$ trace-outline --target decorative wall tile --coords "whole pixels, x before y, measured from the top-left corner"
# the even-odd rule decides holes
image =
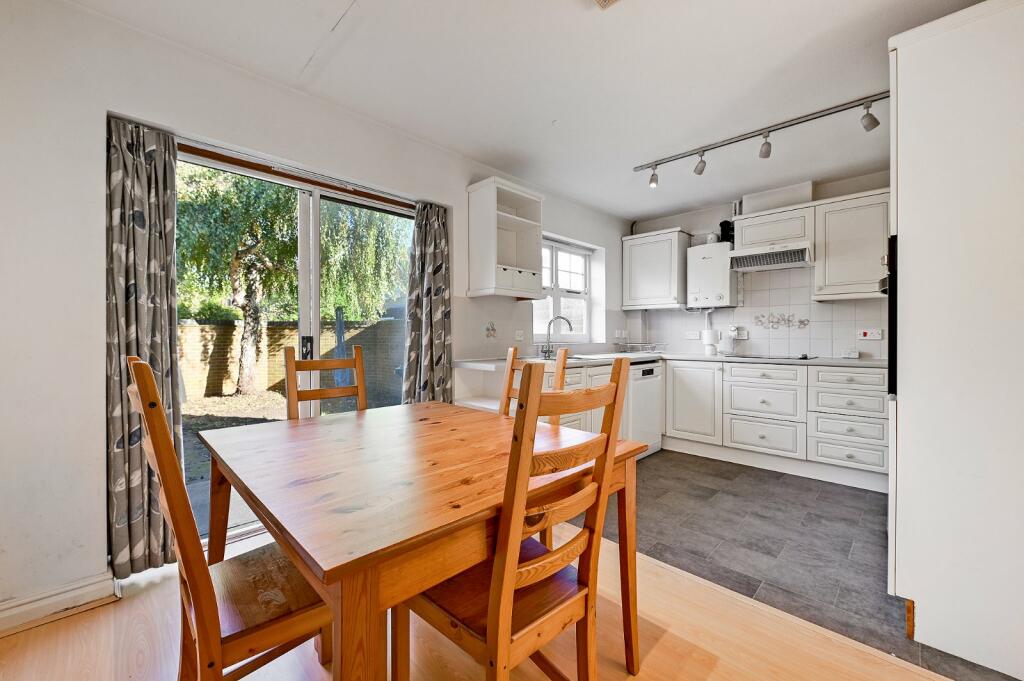
[[[822,303],[811,301],[813,272],[809,267],[742,274],[745,306],[714,311],[711,316],[712,327],[724,332],[733,324],[744,327],[748,333],[748,340],[736,342],[736,351],[748,354],[807,354],[820,357],[838,357],[849,350],[859,350],[863,357],[884,357],[887,350],[887,341],[861,341],[855,336],[858,328],[882,328],[885,337],[887,299],[856,301],[851,300]],[[649,311],[648,324],[651,341],[666,343],[668,351],[703,354],[703,344],[698,340],[685,340],[685,332],[704,329],[705,314],[682,311]]]

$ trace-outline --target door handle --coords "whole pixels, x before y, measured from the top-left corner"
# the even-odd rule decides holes
[[[301,348],[300,352],[302,360],[308,360],[313,359],[313,336],[309,335],[310,336],[301,336]]]

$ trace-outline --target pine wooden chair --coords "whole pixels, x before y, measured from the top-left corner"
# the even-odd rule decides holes
[[[409,680],[409,612],[416,614],[470,654],[485,668],[487,681],[506,681],[513,668],[529,657],[551,680],[569,681],[539,650],[572,624],[576,625],[577,677],[580,681],[596,680],[596,615],[598,558],[618,429],[627,385],[629,360],[615,360],[610,383],[599,387],[542,394],[543,365],[530,363],[523,367],[505,490],[494,557],[397,606],[393,611],[393,681]],[[605,406],[601,433],[562,449],[538,452],[533,451],[538,417],[581,412]],[[593,474],[585,485],[537,500],[528,498],[529,479],[567,470],[594,460]],[[562,546],[550,551],[532,537],[538,530],[570,519],[585,511],[584,528]],[[579,558],[578,571],[571,563]]]
[[[511,346],[508,351],[503,384],[502,396],[499,405],[499,414],[506,416],[510,415],[511,401],[518,398],[519,390],[515,386],[515,372],[521,372],[527,361],[518,359],[518,350],[517,346]],[[568,352],[568,348],[561,348],[557,351],[556,356],[552,386],[552,390],[564,390]],[[556,415],[549,418],[552,425],[560,425],[560,416]]]
[[[295,347],[284,347],[287,408],[287,419],[299,419],[299,402],[344,397],[356,397],[358,411],[367,409],[367,401],[362,348],[357,344],[353,349],[353,358],[306,360],[296,360],[295,355]],[[306,371],[339,370],[350,369],[355,373],[355,385],[330,388],[298,389],[298,371]]]
[[[519,390],[515,388],[515,372],[521,372],[527,361],[518,359],[518,350],[517,346],[510,346],[507,355],[506,368],[503,383],[503,391],[499,406],[499,414],[509,416],[512,401],[518,399]],[[568,348],[561,348],[556,352],[556,357],[552,385],[552,389],[557,391],[564,390],[565,385]],[[549,550],[554,547],[553,534],[553,529],[549,527],[541,531],[540,535],[541,541]],[[560,425],[560,415],[551,415],[548,422],[553,425]]]
[[[142,415],[144,428],[142,445],[151,468],[156,471],[160,484],[159,502],[164,517],[170,522],[179,570],[182,629],[178,681],[232,681],[244,677],[316,635],[321,635],[318,649],[322,665],[331,662],[331,612],[275,542],[213,565],[207,565],[162,402],[150,366],[137,357],[128,357],[128,366],[134,382],[127,390],[134,408]]]

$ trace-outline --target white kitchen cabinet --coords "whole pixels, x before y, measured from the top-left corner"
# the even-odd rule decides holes
[[[667,372],[666,385],[666,435],[701,442],[721,445],[723,441],[722,431],[723,417],[723,367],[721,363],[698,361],[672,361],[666,363]]]
[[[598,387],[606,384],[610,381],[612,366],[603,366],[589,367],[586,371],[586,387]],[[588,425],[587,430],[591,432],[599,432],[603,423],[604,407],[589,411],[584,417]],[[624,431],[623,422],[620,416],[620,431],[623,437],[628,437]],[[628,390],[626,399],[629,399]]]
[[[785,421],[726,414],[724,426],[724,444],[731,447],[792,458],[806,459],[806,424],[802,422]]]
[[[873,298],[884,295],[879,291],[879,280],[887,274],[881,258],[887,253],[887,241],[889,234],[889,192],[865,196],[816,205],[814,218],[815,274],[814,299],[821,301],[833,299]]]
[[[690,242],[690,237],[680,229],[670,229],[622,238],[623,258],[623,310],[685,308],[685,251]]]
[[[492,177],[472,185],[468,189],[469,214],[468,264],[469,280],[467,296],[505,296],[530,299],[543,298],[541,283],[542,195],[497,177]]]
[[[814,243],[814,230],[815,210],[812,206],[793,209],[770,212],[738,217],[734,219],[735,233],[735,246],[737,250],[800,242]]]

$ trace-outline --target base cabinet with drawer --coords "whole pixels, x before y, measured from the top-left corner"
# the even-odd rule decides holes
[[[773,455],[879,472],[888,471],[888,374],[885,368],[840,367],[669,360],[666,364],[666,436]]]
[[[808,391],[808,414],[809,432],[807,446],[807,458],[814,461],[878,472],[888,472],[888,372],[884,368],[811,367]]]
[[[724,371],[724,444],[731,447],[799,459],[806,459],[807,367],[792,365],[739,364],[726,363]]]

